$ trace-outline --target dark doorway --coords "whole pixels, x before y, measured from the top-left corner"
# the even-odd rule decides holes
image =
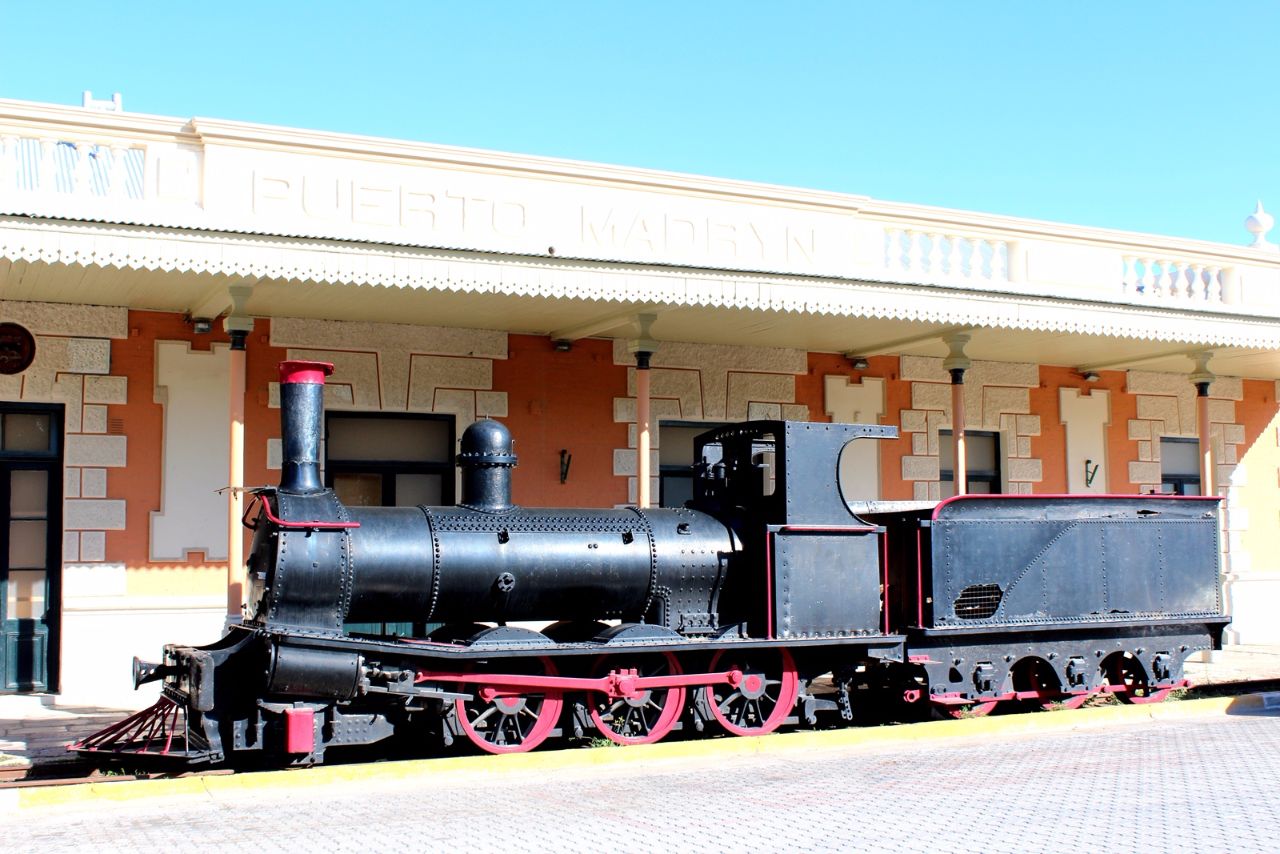
[[[0,691],[56,691],[60,603],[62,519],[62,410],[61,406],[0,404],[0,505],[5,511],[0,547]]]

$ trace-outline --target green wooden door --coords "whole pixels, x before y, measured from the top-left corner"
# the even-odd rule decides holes
[[[0,410],[0,505],[5,515],[0,520],[0,691],[48,691],[56,686],[56,652],[58,601],[61,561],[61,468],[59,460],[60,412],[53,409],[17,411]]]

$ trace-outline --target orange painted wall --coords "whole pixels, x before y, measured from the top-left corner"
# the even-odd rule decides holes
[[[279,480],[281,471],[267,469],[267,439],[280,437],[280,410],[269,408],[269,384],[279,380],[278,364],[287,358],[287,350],[270,345],[270,320],[255,320],[255,328],[247,341],[245,423],[244,481],[247,486],[275,485]]]
[[[228,341],[220,331],[198,336],[179,314],[133,311],[129,313],[129,338],[112,340],[112,373],[128,377],[127,404],[108,406],[109,423],[122,425],[127,441],[127,467],[107,469],[107,496],[126,500],[126,529],[106,532],[106,561],[124,563],[127,568],[127,589],[130,594],[159,595],[215,595],[225,587],[225,562],[206,565],[199,553],[183,564],[156,564],[149,561],[150,513],[160,510],[163,425],[163,407],[155,402],[155,345],[158,340],[188,341],[195,350],[209,350],[213,343]]]
[[[1128,433],[1128,422],[1137,417],[1137,397],[1125,391],[1127,378],[1125,371],[1099,371],[1099,381],[1093,387],[1110,391],[1110,422],[1107,428],[1108,492],[1112,494],[1137,494],[1140,490],[1139,486],[1129,479],[1129,463],[1139,459],[1137,440],[1130,439]]]
[[[1040,459],[1042,464],[1042,482],[1032,485],[1035,493],[1059,494],[1068,492],[1068,481],[1066,467],[1066,430],[1061,421],[1059,398],[1059,389],[1063,387],[1076,387],[1086,394],[1093,386],[1081,378],[1075,370],[1065,368],[1040,366],[1040,385],[1030,391],[1030,412],[1040,415],[1041,435],[1031,437],[1031,457]]]
[[[1258,440],[1276,415],[1280,405],[1276,398],[1276,385],[1274,381],[1254,380],[1243,380],[1243,398],[1237,405],[1237,421],[1244,426],[1245,441],[1238,451],[1241,458]]]
[[[1040,366],[1040,386],[1030,392],[1031,412],[1041,417],[1041,436],[1031,438],[1031,456],[1041,460],[1043,481],[1033,486],[1036,494],[1059,494],[1068,492],[1068,474],[1066,470],[1066,430],[1061,421],[1059,388],[1076,388],[1085,396],[1100,390],[1110,392],[1110,422],[1106,429],[1108,482],[1107,491],[1116,494],[1134,494],[1139,490],[1128,478],[1128,463],[1138,459],[1137,442],[1128,438],[1128,421],[1136,416],[1136,398],[1125,392],[1125,373],[1121,371],[1101,371],[1097,382],[1089,383],[1072,367]]]
[[[1268,571],[1276,568],[1275,545],[1280,539],[1280,515],[1277,511],[1275,497],[1280,468],[1280,450],[1277,439],[1280,434],[1280,406],[1276,398],[1276,384],[1271,381],[1245,380],[1243,384],[1243,400],[1237,404],[1237,420],[1244,426],[1245,442],[1237,448],[1240,464],[1246,472],[1245,484],[1237,488],[1237,499],[1247,511],[1248,528],[1240,532],[1240,544],[1252,557],[1250,570]]]
[[[808,358],[808,372],[796,379],[796,402],[807,404],[813,421],[831,421],[825,413],[824,378],[829,375],[846,376],[851,384],[860,383],[863,378],[880,378],[885,380],[885,413],[880,420],[883,425],[900,426],[902,410],[911,408],[910,384],[899,380],[899,359],[895,356],[873,356],[868,359],[868,368],[863,371],[854,370],[842,355],[825,353],[809,353]],[[901,479],[902,457],[911,454],[910,440],[902,437],[895,440],[885,440],[880,443],[881,475],[881,496],[886,500],[912,500],[912,486]]]
[[[628,425],[613,421],[613,399],[627,396],[627,367],[613,364],[611,341],[579,340],[569,352],[557,352],[546,337],[510,335],[508,359],[493,362],[493,388],[508,394],[508,415],[501,420],[512,430],[520,463],[513,476],[514,501],[530,506],[606,507],[626,502],[627,479],[613,475],[613,451],[627,446]],[[148,561],[150,514],[160,508],[163,409],[154,402],[155,346],[159,340],[188,341],[197,350],[228,340],[223,332],[197,335],[178,314],[130,312],[130,337],[112,342],[112,372],[128,377],[128,404],[109,406],[107,417],[129,437],[128,467],[108,470],[108,496],[127,500],[126,529],[107,533],[106,559],[129,567],[129,592],[156,595],[218,594],[225,584],[225,563],[206,563],[198,552],[182,564],[155,564]],[[1058,391],[1062,387],[1111,392],[1111,421],[1107,429],[1109,492],[1132,493],[1138,488],[1128,480],[1128,463],[1137,459],[1137,442],[1128,438],[1128,421],[1136,416],[1136,399],[1124,391],[1125,373],[1105,370],[1097,383],[1087,383],[1071,368],[1041,366],[1039,387],[1031,390],[1031,411],[1041,416],[1041,435],[1032,438],[1032,456],[1043,461],[1043,481],[1034,486],[1037,494],[1066,492],[1065,430],[1060,421]],[[266,440],[279,437],[279,413],[268,405],[268,388],[286,351],[269,345],[269,321],[259,320],[248,341],[245,441],[245,483],[250,486],[275,483],[280,473],[266,468]],[[807,373],[796,378],[796,402],[807,407],[811,419],[825,422],[824,377],[842,375],[855,383],[866,377],[883,378],[886,391],[884,424],[900,426],[902,411],[911,407],[910,384],[899,379],[898,357],[872,356],[868,370],[855,372],[841,355],[810,353]],[[1247,431],[1243,453],[1264,431],[1278,410],[1274,383],[1247,380],[1238,418]],[[902,457],[911,453],[910,441],[902,438],[881,443],[882,496],[889,500],[911,500],[911,484],[901,480]],[[573,454],[567,483],[560,484],[560,449]]]
[[[193,552],[185,563],[156,563],[149,560],[150,513],[160,509],[163,436],[163,407],[154,401],[156,341],[188,341],[194,350],[208,350],[216,343],[228,344],[228,337],[220,330],[198,335],[179,314],[135,311],[129,313],[129,338],[112,340],[112,372],[128,378],[127,404],[108,406],[108,419],[121,425],[128,440],[128,464],[124,468],[108,469],[107,495],[126,500],[126,528],[106,534],[106,561],[124,563],[127,569],[127,591],[134,595],[221,595],[226,586],[226,562],[206,562],[200,552]],[[267,409],[267,382],[275,377],[275,366],[285,352],[269,346],[269,323],[260,320],[248,341],[245,449],[245,483],[253,486],[276,480],[266,469],[266,438],[279,435],[278,412]]]
[[[493,362],[493,388],[508,393],[508,417],[501,419],[514,435],[518,464],[513,475],[513,501],[530,506],[607,507],[627,501],[627,479],[613,475],[613,449],[628,447],[628,425],[613,421],[613,399],[627,396],[627,367],[613,364],[611,340],[578,340],[568,352],[557,352],[545,336],[510,335],[508,359]],[[560,449],[566,449],[573,455],[566,483],[560,484]]]

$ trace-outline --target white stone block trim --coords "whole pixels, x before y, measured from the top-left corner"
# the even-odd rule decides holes
[[[228,484],[230,359],[228,345],[216,344],[209,350],[194,350],[187,341],[156,341],[154,400],[163,406],[160,509],[150,513],[149,538],[149,559],[156,561],[185,561],[191,552],[202,552],[206,560],[227,560],[228,505],[225,496],[218,492]]]
[[[399,324],[283,318],[272,320],[270,344],[286,348],[288,358],[333,362],[336,370],[325,386],[325,407],[332,410],[451,414],[455,419],[458,434],[478,418],[503,418],[509,414],[508,392],[493,389],[493,360],[509,358],[507,332]],[[279,470],[282,463],[282,441],[272,438],[266,442],[267,469]],[[268,406],[279,407],[279,383],[268,383]],[[352,342],[360,342],[361,349],[352,349]]]
[[[661,420],[729,422],[753,419],[779,419],[808,420],[808,407],[795,402],[795,377],[808,371],[808,356],[804,350],[663,342],[651,358],[650,389],[652,501],[656,504],[659,493],[658,456]],[[613,399],[613,421],[628,424],[628,447],[614,449],[614,475],[627,477],[629,501],[636,502],[638,493],[636,458],[636,370],[625,340],[613,340],[613,363],[628,366],[628,396]]]
[[[105,531],[124,528],[125,501],[109,497],[106,468],[122,468],[129,462],[127,437],[109,434],[108,405],[127,403],[128,378],[111,375],[111,340],[129,337],[127,308],[0,300],[0,321],[17,322],[35,335],[37,346],[35,362],[22,374],[0,378],[0,400],[63,403],[63,497],[64,501],[63,562],[100,561],[105,557]]]
[[[974,361],[965,374],[964,388],[966,429],[992,431],[1000,434],[1002,489],[1011,494],[1031,494],[1032,484],[1043,480],[1042,461],[1031,456],[1031,438],[1042,434],[1040,415],[1031,413],[1030,390],[1039,386],[1039,368],[1036,364]],[[949,374],[943,367],[943,358],[902,356],[900,360],[900,377],[910,382],[912,408],[901,413],[901,433],[912,442],[913,456],[903,458],[901,477],[913,484],[913,496],[918,500],[937,500],[941,495],[939,429],[952,429],[952,391]]]
[[[1143,371],[1127,371],[1126,390],[1136,396],[1136,418],[1129,420],[1127,428],[1129,438],[1137,442],[1138,461],[1129,464],[1129,479],[1142,492],[1158,491],[1162,478],[1160,466],[1160,439],[1164,437],[1198,438],[1196,410],[1196,389],[1187,374]],[[1243,399],[1243,382],[1240,378],[1218,377],[1211,383],[1208,409],[1210,439],[1218,466],[1215,478],[1221,493],[1230,480],[1239,460],[1240,449],[1245,439],[1244,426],[1236,420],[1236,403]]]

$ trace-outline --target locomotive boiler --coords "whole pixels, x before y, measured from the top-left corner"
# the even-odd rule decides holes
[[[345,623],[375,621],[467,623],[550,620],[565,621],[616,620],[656,624],[680,631],[696,618],[703,629],[714,630],[717,602],[738,549],[732,532],[717,519],[688,509],[532,509],[512,505],[510,479],[516,460],[508,430],[496,421],[478,421],[464,433],[456,463],[461,471],[461,501],[457,507],[345,507],[321,484],[318,458],[323,369],[286,362],[282,372],[283,478],[273,494],[260,496],[261,512],[249,560],[251,619],[265,624],[341,630]],[[342,532],[342,536],[316,536],[319,530]]]
[[[979,714],[1014,703],[1078,703],[1104,692],[1128,702],[1154,702],[1182,684],[1182,664],[1191,653],[1220,645],[1222,625],[1216,498],[963,496],[937,504],[851,503],[845,498],[838,470],[848,443],[894,437],[894,427],[759,420],[711,430],[695,442],[694,498],[685,509],[551,509],[518,507],[511,502],[512,440],[504,425],[483,420],[464,432],[457,457],[462,501],[451,507],[347,507],[321,482],[319,456],[326,363],[286,362],[281,365],[282,475],[278,487],[258,489],[244,521],[254,532],[244,615],[218,642],[200,647],[170,644],[157,664],[135,661],[135,684],[163,680],[157,704],[73,746],[91,757],[190,765],[259,762],[281,765],[320,763],[331,749],[399,740],[410,751],[463,739],[492,754],[530,750],[551,736],[600,736],[623,745],[656,741],[676,729],[716,727],[736,735],[765,734],[787,723],[816,723],[821,714],[851,722],[858,707],[883,703]],[[408,636],[356,633],[351,623],[412,624]]]

